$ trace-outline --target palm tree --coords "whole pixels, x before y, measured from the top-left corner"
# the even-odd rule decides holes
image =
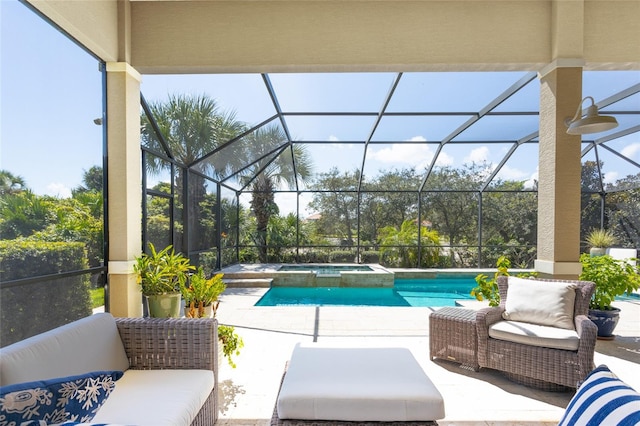
[[[142,141],[145,146],[164,153],[178,162],[177,175],[175,184],[179,203],[187,209],[188,227],[193,238],[189,239],[191,247],[209,247],[211,242],[201,241],[205,233],[201,232],[200,205],[206,193],[206,179],[195,173],[188,173],[189,169],[213,177],[218,177],[225,172],[224,168],[231,167],[230,163],[221,168],[208,161],[199,161],[214,150],[245,130],[245,124],[235,119],[235,112],[223,112],[214,99],[205,94],[192,96],[193,95],[170,95],[166,102],[150,103],[149,108],[168,147],[166,153],[155,132],[149,118],[143,113],[141,131]],[[157,172],[170,167],[169,163],[155,156],[148,156],[147,166],[151,172]],[[183,195],[183,184],[188,177],[188,193]],[[241,159],[233,158],[236,162]]]
[[[26,189],[26,181],[21,176],[17,176],[10,172],[6,170],[0,170],[0,195],[5,195],[14,194],[22,191]]]
[[[288,143],[288,139],[281,127],[274,125],[262,127],[247,136],[249,149],[253,158],[259,158],[244,174],[244,181],[250,181],[252,194],[251,207],[256,218],[256,227],[255,242],[258,248],[260,262],[267,262],[267,226],[272,215],[280,213],[278,207],[274,200],[274,191],[281,186],[286,186],[290,189],[296,189],[298,184],[305,184],[311,176],[312,168],[312,160],[303,145]],[[278,147],[282,147],[274,158],[268,151]]]

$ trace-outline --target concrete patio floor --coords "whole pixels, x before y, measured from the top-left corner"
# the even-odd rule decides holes
[[[345,343],[372,346],[399,346],[409,348],[444,397],[446,418],[438,421],[439,426],[454,425],[464,426],[479,425],[556,425],[572,396],[571,392],[544,392],[513,383],[495,371],[485,369],[475,372],[460,368],[457,364],[442,360],[430,361],[429,352],[428,318],[430,313],[439,308],[345,307],[255,307],[254,305],[268,288],[228,288],[223,295],[217,317],[221,324],[233,325],[246,344],[236,359],[237,368],[233,369],[225,362],[220,366],[219,376],[221,413],[217,425],[269,425],[285,364],[297,342]],[[595,357],[595,365],[606,364],[623,380],[640,391],[640,300],[619,302],[614,304],[622,309],[620,322],[615,331],[617,338],[611,341],[598,340]]]

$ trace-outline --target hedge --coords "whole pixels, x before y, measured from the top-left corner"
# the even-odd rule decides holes
[[[5,346],[92,314],[90,294],[90,273],[81,275],[7,287],[0,288],[0,346]],[[89,268],[84,244],[79,242],[44,242],[19,239],[0,241],[0,271],[3,282],[24,278],[28,278],[70,271],[83,270]]]

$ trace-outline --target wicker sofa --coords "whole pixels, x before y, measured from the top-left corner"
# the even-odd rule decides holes
[[[585,378],[594,367],[594,356],[597,328],[587,317],[589,301],[594,290],[594,283],[583,281],[567,281],[536,279],[535,282],[570,283],[575,287],[575,300],[573,304],[573,315],[569,315],[575,335],[574,339],[575,349],[557,348],[548,347],[538,339],[538,329],[526,330],[527,324],[517,323],[518,327],[523,326],[525,338],[532,337],[538,341],[535,345],[503,338],[495,338],[490,335],[492,326],[504,321],[503,315],[506,309],[511,277],[502,276],[497,279],[501,301],[498,307],[483,308],[476,314],[476,323],[478,338],[478,362],[481,367],[502,371],[509,377],[521,383],[550,390],[556,387],[576,388]],[[553,327],[546,327],[543,332]]]
[[[0,385],[5,386],[41,380],[81,375],[101,371],[123,372],[93,418],[92,423],[150,425],[213,425],[217,418],[217,368],[218,352],[217,323],[215,319],[173,319],[115,318],[108,313],[96,314],[3,348],[0,352]]]

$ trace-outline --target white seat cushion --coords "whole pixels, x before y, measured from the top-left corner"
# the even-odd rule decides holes
[[[209,370],[136,370],[128,369],[123,377],[116,382],[115,388],[93,419],[93,423],[112,423],[142,426],[160,426],[165,425],[169,426],[190,425],[203,405],[214,386],[214,379],[213,372]]]
[[[524,322],[508,321],[499,321],[489,327],[489,336],[495,339],[541,347],[553,348],[574,351],[578,349],[579,342],[579,338],[576,331],[561,328],[538,325]]]
[[[441,419],[445,416],[443,397],[407,348],[361,348],[331,347],[314,344],[298,344],[294,350],[278,396],[277,409],[279,418],[286,419],[361,421],[424,421]]]

